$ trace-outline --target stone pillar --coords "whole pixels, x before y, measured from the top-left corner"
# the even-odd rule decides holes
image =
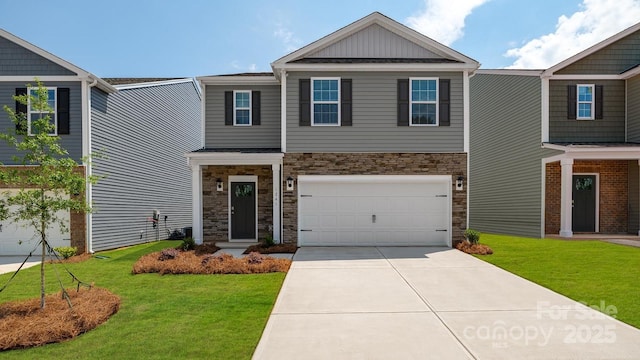
[[[281,243],[281,212],[280,208],[281,184],[280,176],[281,172],[281,168],[280,164],[272,164],[272,171],[273,193],[273,238],[275,243]]]
[[[572,227],[572,218],[573,200],[572,196],[573,174],[573,167],[574,159],[561,159],[561,208],[560,229],[559,236],[569,238],[573,236]]]

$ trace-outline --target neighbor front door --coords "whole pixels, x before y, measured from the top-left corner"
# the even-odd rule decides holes
[[[573,175],[573,200],[572,227],[574,232],[595,232],[596,224],[596,203],[597,199],[596,194],[596,175]]]
[[[255,182],[231,182],[230,190],[231,206],[231,239],[256,239],[256,186]]]

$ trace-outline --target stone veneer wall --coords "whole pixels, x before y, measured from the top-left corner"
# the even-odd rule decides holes
[[[228,241],[229,222],[228,218],[229,214],[229,195],[228,190],[229,176],[240,175],[254,175],[258,177],[258,240],[262,240],[270,232],[273,221],[273,194],[272,171],[271,165],[265,166],[251,166],[240,165],[236,166],[210,166],[203,168],[202,177],[203,234],[203,242]],[[216,191],[216,181],[219,177],[224,182],[224,191],[220,192]]]
[[[452,236],[453,244],[463,239],[463,233],[466,228],[467,210],[467,153],[432,153],[428,154],[416,153],[285,153],[283,161],[283,180],[290,176],[296,179],[298,175],[452,175],[452,187],[453,191],[452,208]],[[297,243],[297,193],[298,187],[293,191],[283,191],[282,195],[283,203],[283,239],[285,243]],[[455,181],[460,174],[465,177],[464,191],[455,191]]]
[[[78,254],[87,252],[86,245],[86,214],[72,211],[70,214],[70,224],[68,224],[69,228],[70,236],[70,245],[77,248]],[[9,184],[0,183],[0,189],[5,189],[14,188],[16,187]],[[84,166],[77,166],[76,171],[84,175],[85,174],[85,170]],[[76,196],[82,196],[82,194]]]
[[[618,234],[627,233],[628,215],[628,164],[626,160],[590,161],[575,160],[573,167],[573,173],[599,173],[599,208],[600,212],[599,225],[600,233]],[[545,215],[545,234],[558,234],[560,230],[561,172],[561,166],[559,162],[555,162],[546,165]]]

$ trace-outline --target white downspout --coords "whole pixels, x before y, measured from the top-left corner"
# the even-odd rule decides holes
[[[91,89],[97,84],[98,79],[94,78],[92,83],[88,84],[88,81],[82,81],[82,93],[85,94],[85,101],[83,101],[83,116],[85,121],[83,121],[83,156],[86,158],[82,161],[85,168],[86,183],[85,196],[87,204],[92,205],[92,185],[88,180],[92,175],[92,171],[91,162],[89,158],[92,152],[92,143],[91,138],[92,134],[91,129],[91,113],[92,109],[91,102]],[[86,214],[86,222],[85,226],[86,230],[86,246],[87,252],[93,254],[92,221],[92,213],[90,212]]]

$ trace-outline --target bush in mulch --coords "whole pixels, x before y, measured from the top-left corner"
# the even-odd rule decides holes
[[[82,288],[78,291],[71,289],[67,290],[74,308],[70,309],[66,300],[62,299],[61,293],[46,296],[46,305],[44,310],[40,310],[40,298],[0,304],[0,351],[5,350],[38,346],[50,343],[61,342],[73,338],[90,330],[105,322],[108,318],[119,310],[120,298],[105,289],[95,287],[88,289]]]
[[[143,256],[134,264],[132,274],[150,273],[169,274],[247,274],[277,272],[287,272],[292,261],[288,259],[278,259],[256,253],[252,253],[245,257],[241,258],[236,258],[231,255],[226,253],[203,255],[198,255],[193,251],[179,251],[177,255],[173,258],[169,258],[162,252],[151,253]]]
[[[297,250],[297,244],[282,244],[268,245],[264,243],[254,245],[250,246],[245,250],[243,254],[248,254],[252,252],[257,252],[262,254],[285,253],[289,253],[294,254]]]
[[[477,243],[473,244],[467,241],[462,241],[464,242],[459,242],[456,246],[457,249],[464,252],[469,254],[482,255],[488,255],[493,254],[493,250],[489,246],[482,244]]]
[[[62,258],[59,260],[55,259],[47,261],[47,263],[79,263],[87,260],[91,258],[92,256],[93,255],[87,253],[83,253],[78,255],[72,256],[66,259],[62,259]]]

